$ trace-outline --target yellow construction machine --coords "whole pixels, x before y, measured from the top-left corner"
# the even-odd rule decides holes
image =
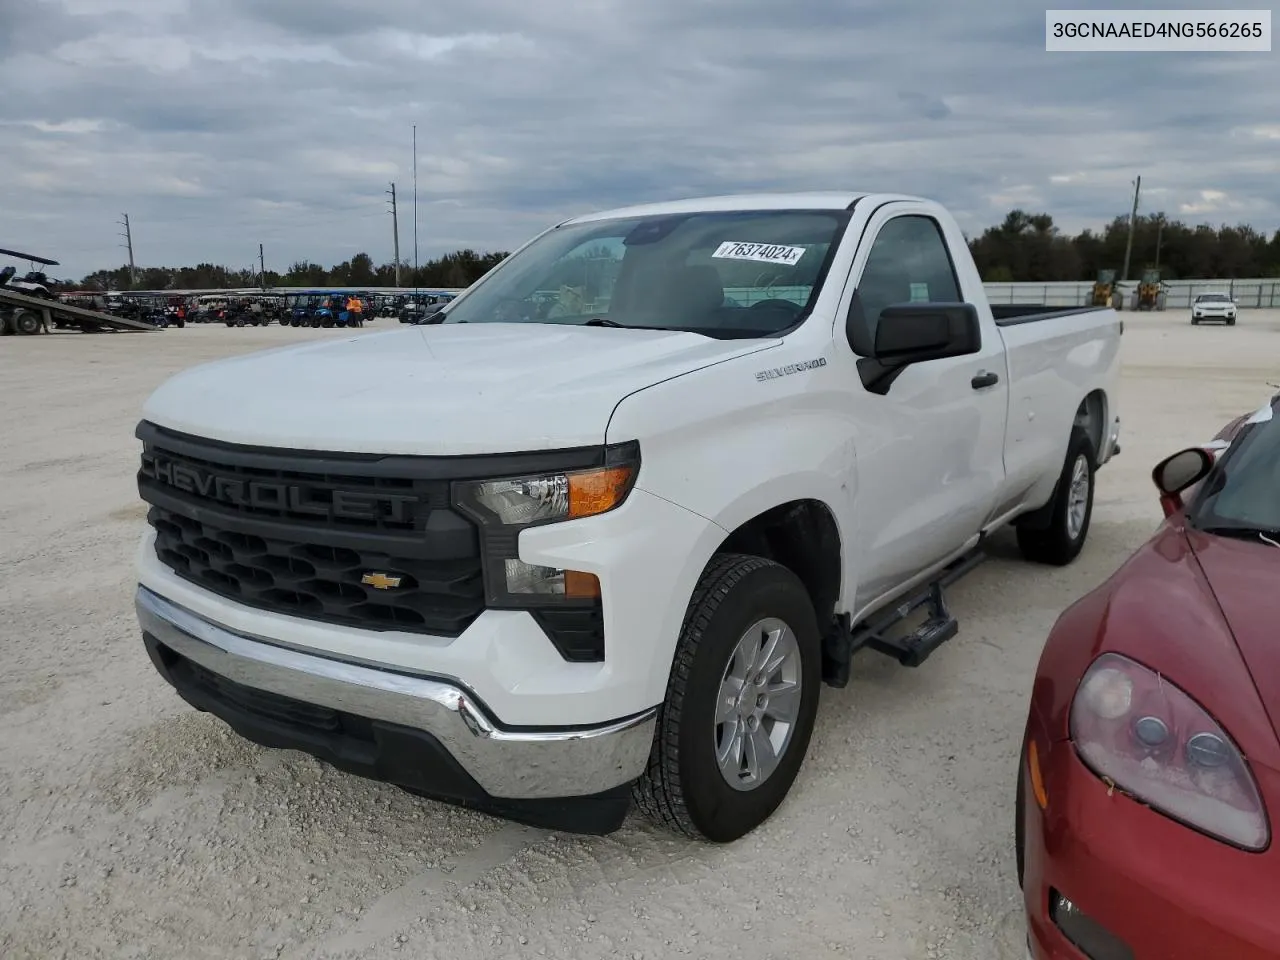
[[[1137,310],[1163,310],[1165,306],[1164,286],[1158,270],[1148,270],[1144,273],[1138,289]]]
[[[1119,308],[1121,299],[1115,284],[1116,270],[1100,270],[1097,275],[1097,279],[1092,289],[1090,299],[1090,305],[1100,307],[1114,307]]]

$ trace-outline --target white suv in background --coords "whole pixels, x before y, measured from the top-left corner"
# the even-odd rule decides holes
[[[1191,324],[1196,325],[1203,321],[1220,320],[1229,325],[1235,325],[1237,310],[1237,306],[1230,294],[1222,292],[1212,292],[1198,295],[1193,302]]]

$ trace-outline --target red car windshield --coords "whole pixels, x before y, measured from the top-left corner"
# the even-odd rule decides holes
[[[1211,473],[1190,511],[1189,519],[1196,528],[1222,534],[1264,535],[1271,539],[1280,538],[1280,395],[1276,396],[1266,412],[1245,426]]]

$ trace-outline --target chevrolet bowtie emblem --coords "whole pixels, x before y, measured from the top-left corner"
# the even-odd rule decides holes
[[[391,576],[384,573],[367,573],[362,576],[361,581],[363,584],[371,586],[379,590],[386,590],[400,586],[402,578],[397,576]]]

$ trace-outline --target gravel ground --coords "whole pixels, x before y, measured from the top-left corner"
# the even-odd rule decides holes
[[[298,753],[263,750],[236,737],[218,720],[189,710],[155,673],[145,656],[132,615],[132,557],[143,516],[134,485],[137,445],[131,433],[144,397],[169,374],[198,361],[306,339],[351,335],[342,331],[195,327],[141,335],[58,335],[0,340],[0,378],[7,402],[0,432],[0,597],[0,723],[0,957],[31,958],[336,958],[689,957],[1021,960],[1021,931],[1011,843],[1015,760],[1031,678],[1043,639],[1059,611],[1112,572],[1160,520],[1148,472],[1158,457],[1213,434],[1226,420],[1263,402],[1280,372],[1263,358],[1280,356],[1280,311],[1245,311],[1237,327],[1192,327],[1183,311],[1125,317],[1122,455],[1101,472],[1091,537],[1079,561],[1062,571],[1020,563],[1008,536],[997,542],[996,557],[951,592],[962,633],[916,671],[868,653],[856,662],[854,682],[844,691],[826,690],[810,755],[789,800],[768,824],[736,845],[713,847],[678,841],[635,817],[608,839],[567,837],[519,827],[335,772]]]

